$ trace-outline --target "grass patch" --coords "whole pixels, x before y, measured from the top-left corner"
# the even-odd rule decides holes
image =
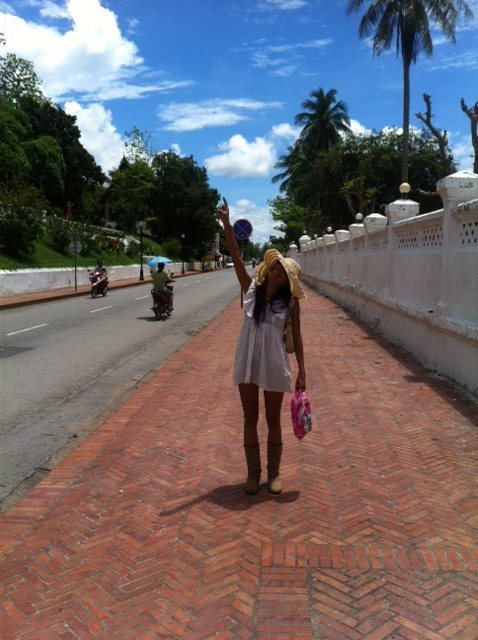
[[[0,251],[0,269],[9,270],[19,270],[27,268],[60,268],[69,267],[73,268],[75,264],[75,259],[72,254],[64,255],[53,249],[49,241],[49,237],[45,235],[36,242],[34,251],[29,256],[13,257],[5,254]],[[111,253],[104,251],[101,256],[96,255],[88,256],[77,255],[77,267],[86,268],[91,268],[95,265],[98,258],[101,258],[106,267],[111,266],[125,266],[135,264],[139,264],[139,256],[131,258],[125,254]],[[149,238],[144,244],[144,255],[161,255],[161,246]]]

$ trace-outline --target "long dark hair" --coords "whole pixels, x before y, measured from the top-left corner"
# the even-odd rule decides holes
[[[256,295],[253,316],[257,325],[265,318],[266,304],[266,294],[265,296],[267,278],[261,285],[256,285]],[[289,283],[276,291],[273,295],[270,301],[271,309],[273,313],[278,313],[284,309],[284,307],[288,307],[291,297],[291,293]]]

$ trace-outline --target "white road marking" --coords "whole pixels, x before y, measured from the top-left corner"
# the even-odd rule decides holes
[[[108,305],[110,306],[107,306],[92,310],[90,310],[90,313],[95,313],[99,311],[105,310],[113,307],[111,306],[113,305]]]
[[[183,284],[182,287],[187,287],[191,286],[190,282],[189,284]]]
[[[150,297],[149,295],[144,295],[146,296],[143,296],[135,298],[136,301],[144,299]]]
[[[42,324],[31,327],[16,331],[5,334],[8,336],[10,336],[26,332],[40,328],[47,326],[49,325],[46,323],[44,324]]]

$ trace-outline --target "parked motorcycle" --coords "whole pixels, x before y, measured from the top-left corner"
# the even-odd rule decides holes
[[[152,309],[154,313],[157,320],[164,320],[170,317],[172,313],[173,307],[173,285],[167,283],[166,287],[171,291],[171,296],[168,296],[160,292],[153,289],[151,291],[152,296],[153,300],[153,305]]]
[[[106,296],[108,288],[108,279],[107,275],[103,272],[96,270],[92,270],[94,271],[89,272],[89,279],[91,283],[91,295],[93,299],[100,295]]]

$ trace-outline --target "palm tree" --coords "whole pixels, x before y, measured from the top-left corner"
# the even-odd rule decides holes
[[[310,93],[310,99],[305,100],[301,105],[305,111],[295,115],[295,123],[303,126],[299,140],[307,154],[313,154],[317,151],[328,149],[339,141],[341,133],[346,133],[350,131],[347,105],[342,101],[336,101],[337,90],[331,88],[327,93],[321,88]]]
[[[403,131],[401,169],[402,181],[408,181],[408,150],[410,107],[410,66],[417,61],[418,56],[421,52],[430,57],[434,51],[430,30],[430,23],[438,26],[449,41],[454,43],[456,24],[461,12],[467,18],[472,17],[472,13],[465,0],[372,0],[362,17],[359,26],[359,38],[372,37],[373,55],[379,55],[390,48],[393,40],[396,39],[397,56],[401,54],[403,66]],[[347,13],[357,11],[365,4],[367,0],[347,0]]]
[[[279,160],[275,166],[282,171],[272,178],[273,182],[281,182],[280,191],[287,194],[299,205],[314,208],[320,208],[320,195],[317,191],[316,164],[316,156],[318,152],[327,150],[340,141],[342,134],[350,131],[347,107],[345,103],[336,99],[336,89],[331,89],[326,93],[320,88],[309,95],[312,99],[308,99],[302,103],[302,108],[307,110],[296,115],[295,124],[303,125],[298,139]]]

